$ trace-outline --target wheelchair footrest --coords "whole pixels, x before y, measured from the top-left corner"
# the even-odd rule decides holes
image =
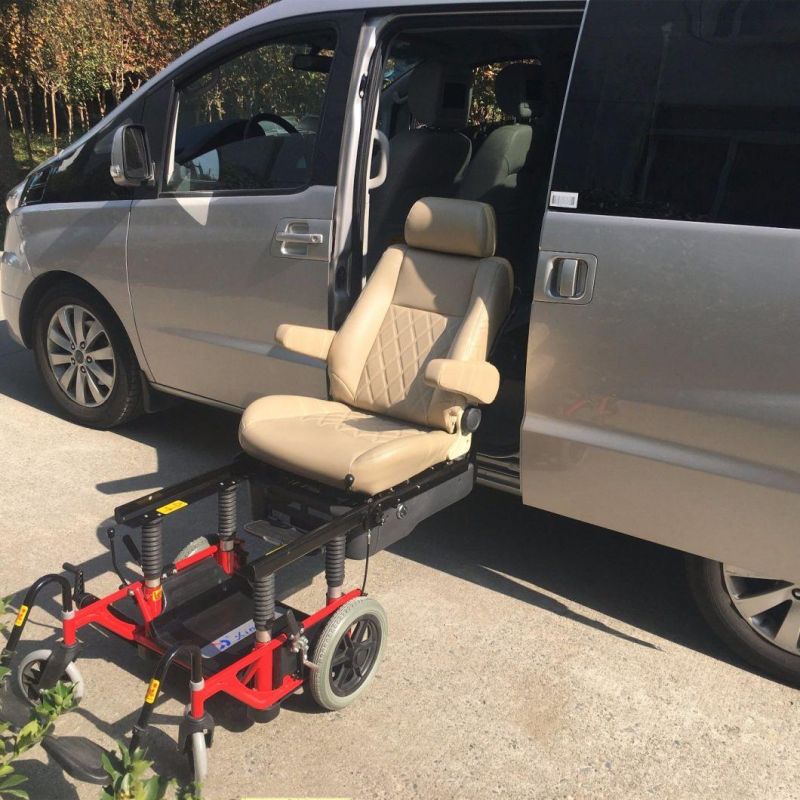
[[[71,776],[81,781],[98,785],[104,785],[110,782],[110,778],[102,765],[102,755],[111,756],[110,752],[88,739],[74,736],[58,737],[50,735],[45,738],[42,743],[44,750]]]
[[[244,525],[244,530],[248,533],[264,541],[277,547],[292,543],[302,536],[303,532],[291,526],[281,526],[267,520],[255,520]]]

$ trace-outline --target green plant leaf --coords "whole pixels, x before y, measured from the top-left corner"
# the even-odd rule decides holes
[[[24,790],[18,789],[11,789],[7,791],[0,788],[0,797],[10,798],[20,798],[20,800],[30,800],[29,795]]]

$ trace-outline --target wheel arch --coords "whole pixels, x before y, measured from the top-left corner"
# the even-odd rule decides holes
[[[32,348],[33,344],[34,312],[42,297],[51,289],[56,286],[67,286],[80,287],[87,290],[113,314],[130,340],[131,338],[124,323],[114,308],[97,288],[90,282],[77,274],[63,270],[52,270],[44,273],[36,278],[28,287],[22,299],[19,318],[20,332],[24,343],[27,348]]]

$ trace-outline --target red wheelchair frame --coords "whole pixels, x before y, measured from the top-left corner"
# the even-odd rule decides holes
[[[245,705],[252,720],[265,723],[277,716],[281,701],[298,690],[315,664],[308,660],[308,651],[332,616],[346,604],[364,595],[372,532],[385,524],[389,510],[401,518],[408,513],[404,503],[465,474],[474,467],[468,457],[433,467],[400,486],[369,498],[310,482],[242,456],[230,465],[141,498],[115,509],[116,523],[142,528],[141,554],[128,536],[122,538],[143,570],[143,578],[128,583],[116,561],[114,529],[109,529],[112,563],[122,582],[119,589],[100,599],[85,592],[83,570],[66,563],[63,568],[74,576],[72,582],[62,574],[46,574],[28,589],[6,646],[0,654],[0,665],[9,665],[42,588],[58,583],[62,597],[63,634],[42,669],[35,689],[52,688],[80,654],[79,631],[91,624],[160,657],[130,738],[131,750],[140,744],[169,668],[176,663],[190,671],[190,700],[179,733],[179,747],[184,750],[198,735],[210,747],[215,722],[205,707],[209,699],[222,692]],[[215,572],[215,582],[250,587],[241,597],[252,604],[254,630],[242,638],[238,656],[217,662],[205,655],[197,642],[165,637],[158,625],[171,613],[181,624],[191,603],[177,601],[172,609],[166,595],[180,581],[191,587],[204,569]],[[237,533],[236,488],[246,482],[284,497],[286,511],[302,520],[289,541],[267,541],[277,545],[251,562]],[[162,563],[162,520],[170,514],[216,493],[219,500],[219,532],[215,542],[173,564]],[[275,574],[283,567],[324,548],[327,591],[325,604],[308,616],[275,601]],[[88,764],[85,746],[78,756],[67,742],[50,735],[43,744],[50,754],[70,775],[99,784],[107,779],[99,761],[104,750],[93,744],[97,758]],[[367,535],[363,587],[343,590],[345,550],[349,536]],[[311,516],[297,509],[315,506],[329,510],[328,517]],[[138,620],[119,609],[119,604],[133,600]],[[201,604],[193,619],[203,619],[215,609]],[[252,646],[243,647],[254,632]]]

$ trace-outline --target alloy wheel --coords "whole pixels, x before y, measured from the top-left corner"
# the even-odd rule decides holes
[[[761,636],[774,645],[794,655],[800,655],[800,585],[787,581],[764,577],[725,563],[722,567],[724,584],[734,606],[743,619]]]
[[[74,402],[81,406],[90,408],[102,405],[109,397],[113,389],[116,377],[116,359],[108,333],[98,319],[88,310],[80,305],[68,304],[58,309],[51,319],[47,331],[47,355],[50,367],[62,391]]]

